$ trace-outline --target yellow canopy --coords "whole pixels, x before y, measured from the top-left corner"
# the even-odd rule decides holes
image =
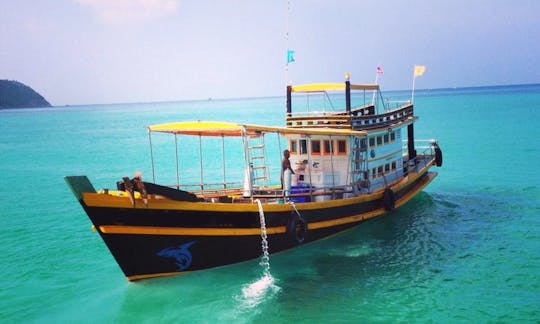
[[[271,126],[240,124],[226,122],[212,121],[185,121],[152,125],[147,127],[150,132],[159,132],[186,135],[217,136],[242,136],[244,132],[247,136],[256,136],[265,133],[296,134],[312,135],[357,136],[365,136],[367,132],[361,131],[356,131],[349,129],[319,128],[291,128]]]
[[[160,124],[148,126],[149,131],[154,132],[160,132],[177,134],[192,135],[217,136],[241,136],[243,127],[241,125],[233,123],[212,121],[186,121],[184,122],[176,122]]]
[[[291,87],[292,92],[321,92],[328,91],[345,90],[345,83],[312,83],[314,84],[295,85]],[[379,85],[375,84],[350,84],[351,90],[379,90]]]

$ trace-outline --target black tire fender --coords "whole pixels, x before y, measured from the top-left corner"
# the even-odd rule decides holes
[[[386,188],[384,191],[382,201],[385,210],[390,211],[394,209],[395,207],[395,196],[393,190],[389,188]]]
[[[435,154],[435,163],[437,167],[441,167],[443,163],[443,157],[441,149],[438,146],[434,148]]]
[[[308,223],[301,217],[296,213],[293,212],[289,218],[286,228],[286,234],[297,243],[300,244],[305,241],[307,237],[308,227]]]

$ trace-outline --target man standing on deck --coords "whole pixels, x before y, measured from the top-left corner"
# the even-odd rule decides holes
[[[290,160],[289,161],[290,154],[289,150],[285,149],[283,153],[284,156],[282,162],[281,182],[282,188],[283,189],[286,196],[289,194],[291,185],[291,176],[295,172],[292,170]]]

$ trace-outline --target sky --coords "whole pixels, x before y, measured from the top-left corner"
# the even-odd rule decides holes
[[[318,82],[343,82],[345,72],[351,73],[351,83],[374,83],[377,65],[384,70],[379,82],[383,90],[411,89],[414,65],[426,65],[425,74],[415,80],[417,89],[540,83],[540,0],[385,0],[347,0],[333,1],[311,0],[250,0],[191,0],[0,0],[0,78],[23,82],[40,93],[53,105],[75,105],[275,96],[285,95],[285,85]],[[290,63],[286,73],[287,49],[294,50],[295,62]]]

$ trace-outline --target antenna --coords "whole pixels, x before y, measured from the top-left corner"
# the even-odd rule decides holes
[[[379,75],[383,74],[383,70],[380,64],[378,64],[376,70],[376,75],[374,84],[378,84],[379,76]],[[373,92],[372,99],[372,103],[370,104],[374,105],[375,103],[375,99],[377,92],[377,90],[374,90]]]
[[[289,22],[290,4],[290,0],[287,0],[287,4],[286,23],[286,31],[285,36],[287,55],[287,62],[285,68],[285,86],[289,85],[290,81],[288,76],[289,68],[289,63],[294,62],[294,51],[289,48]]]

